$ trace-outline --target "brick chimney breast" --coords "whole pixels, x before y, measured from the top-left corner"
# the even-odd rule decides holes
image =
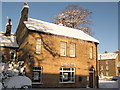
[[[23,19],[23,21],[27,21],[28,19],[28,11],[29,7],[27,2],[24,2],[24,5],[21,12],[21,16]]]

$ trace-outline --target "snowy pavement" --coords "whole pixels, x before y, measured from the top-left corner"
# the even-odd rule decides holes
[[[104,80],[99,80],[99,88],[118,88],[118,81],[113,81],[109,79],[102,79]]]

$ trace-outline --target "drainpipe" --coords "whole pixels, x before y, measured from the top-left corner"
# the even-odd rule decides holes
[[[97,42],[96,45],[96,88],[99,88],[99,84],[98,79],[99,81],[98,72],[98,46],[97,48],[98,44]]]

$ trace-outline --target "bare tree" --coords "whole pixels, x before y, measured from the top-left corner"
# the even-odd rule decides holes
[[[93,34],[92,30],[88,27],[86,27],[81,25],[91,24],[91,19],[90,21],[91,16],[90,18],[91,12],[89,10],[81,8],[76,5],[68,5],[64,11],[63,9],[63,12],[57,15],[53,18],[53,22],[56,24],[61,24],[65,26],[77,29],[79,29],[90,35],[94,35]]]

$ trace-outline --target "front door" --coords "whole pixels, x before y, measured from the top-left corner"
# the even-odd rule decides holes
[[[95,84],[94,86],[94,69],[90,69],[89,72],[89,86],[90,88],[94,88]]]

